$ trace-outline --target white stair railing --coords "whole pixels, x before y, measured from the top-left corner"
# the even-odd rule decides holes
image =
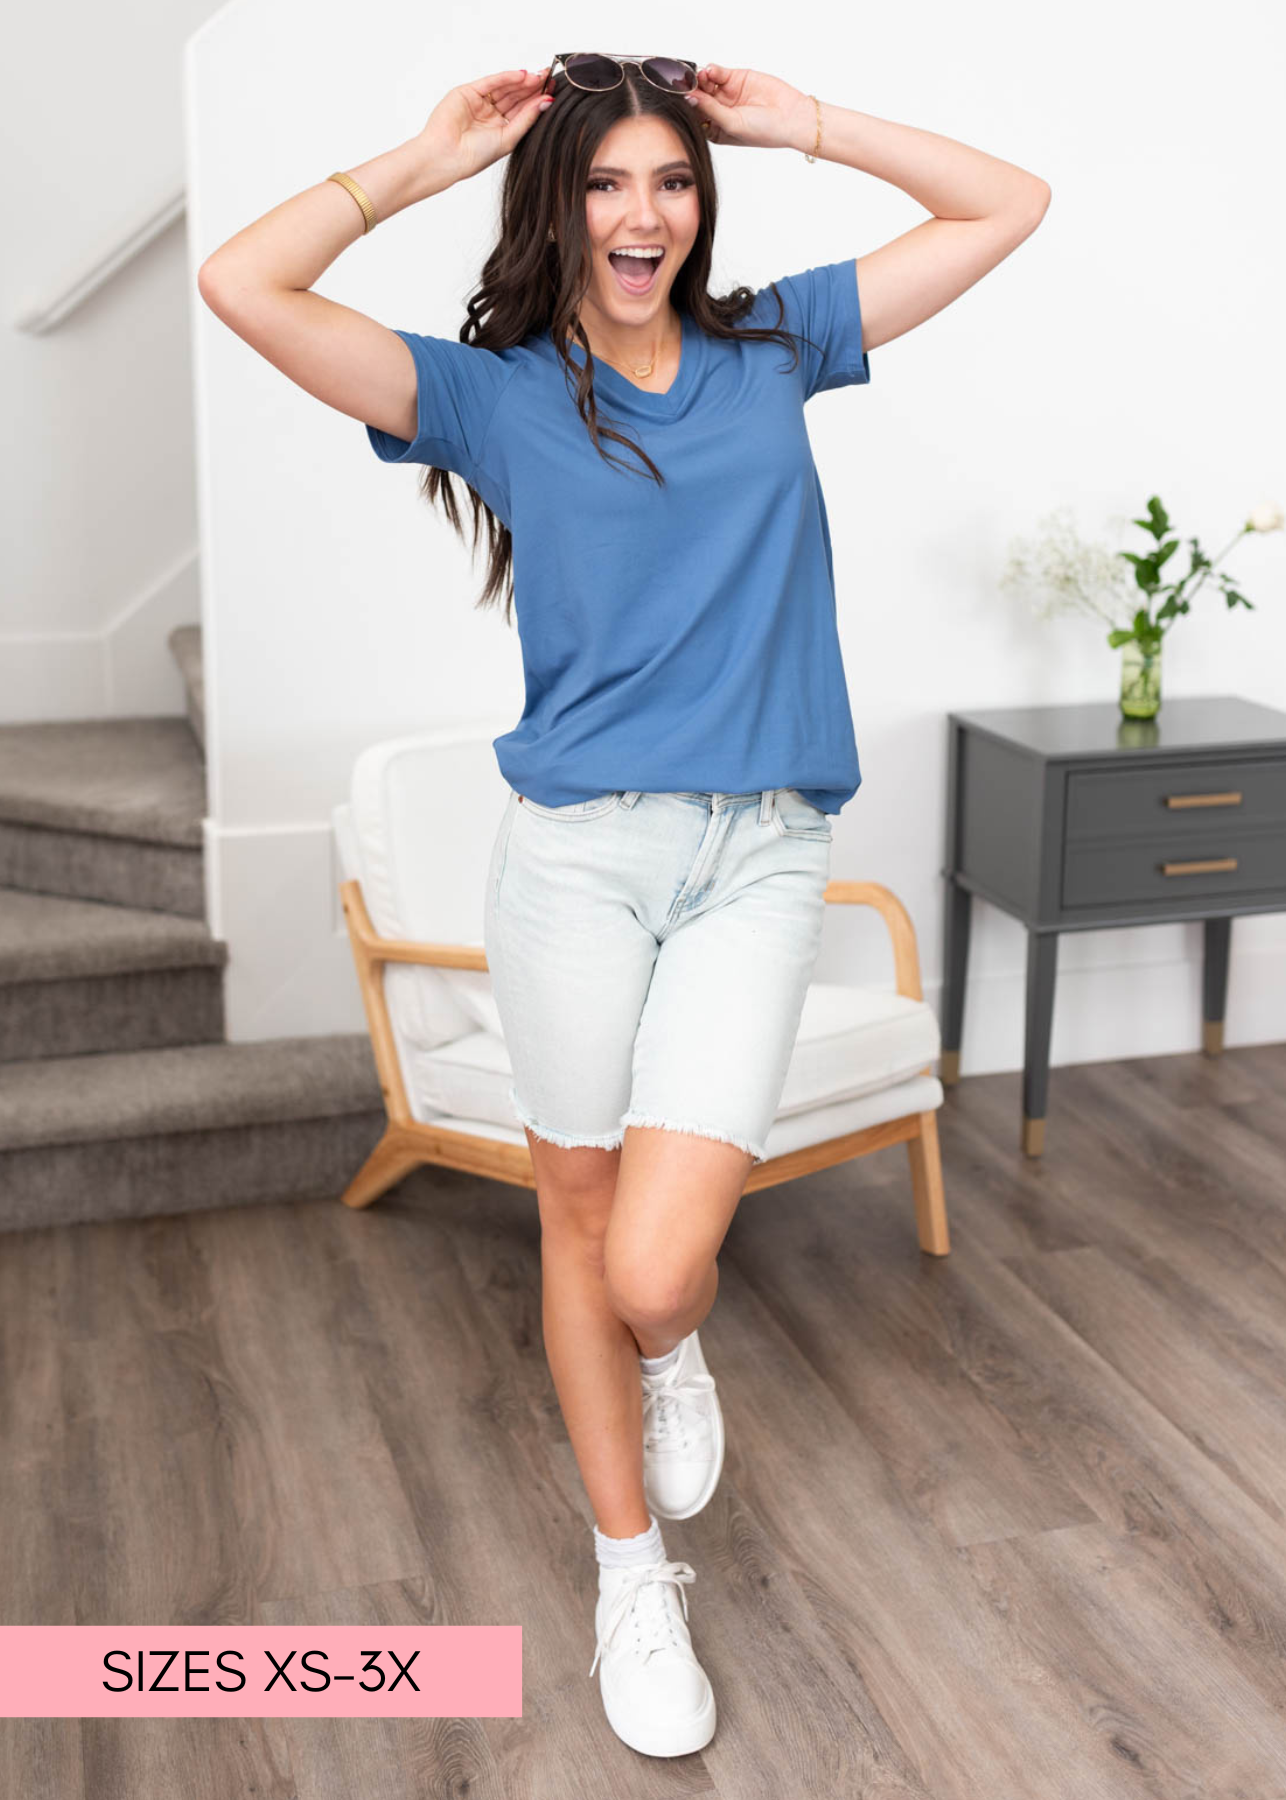
[[[34,335],[44,334],[54,329],[171,225],[185,214],[186,190],[181,188],[162,203],[140,218],[123,238],[117,238],[110,249],[97,255],[73,275],[60,281],[53,292],[41,300],[30,303],[14,321],[15,328]]]

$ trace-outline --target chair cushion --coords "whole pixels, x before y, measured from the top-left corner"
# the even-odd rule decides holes
[[[854,985],[813,982],[808,989],[777,1117],[869,1093],[903,1080],[931,1063],[939,1055],[940,1039],[937,1017],[927,1002],[914,1000],[887,990]]]
[[[777,1117],[767,1134],[764,1147],[769,1160],[886,1122],[938,1108],[943,1103],[943,1088],[937,1076],[919,1075],[858,1097]],[[526,1148],[527,1139],[519,1123],[503,1124],[469,1115],[427,1114],[426,1122],[469,1136]]]
[[[812,983],[808,990],[778,1112],[779,1119],[892,1087],[923,1070],[938,1054],[940,1043],[936,1016],[928,1005],[891,992],[841,984]],[[412,1109],[418,1118],[437,1111],[508,1125],[514,1117],[507,1095],[512,1075],[493,995],[476,985],[471,997],[474,1008],[489,1015],[487,1026],[435,1047],[415,1047],[408,1060],[413,1084]]]

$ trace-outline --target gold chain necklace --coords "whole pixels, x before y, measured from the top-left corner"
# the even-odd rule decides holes
[[[660,352],[658,351],[645,363],[641,365],[629,365],[634,375],[640,378],[645,378],[651,375],[653,371]],[[618,368],[623,369],[627,366],[601,352],[592,352],[596,359],[606,361]],[[680,330],[679,341],[681,342],[682,330]]]
[[[656,351],[644,365],[629,365],[634,375],[643,379],[652,374],[660,351]],[[624,369],[626,365],[602,353],[596,353],[612,365]]]
[[[650,376],[653,371],[655,361],[655,357],[643,365],[630,365],[634,375],[641,378]],[[614,366],[623,369],[625,365],[612,358],[604,357],[603,359],[608,361]]]

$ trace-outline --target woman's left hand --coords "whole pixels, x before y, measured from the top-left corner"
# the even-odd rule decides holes
[[[707,138],[710,143],[773,148],[794,147],[801,139],[806,121],[815,118],[811,98],[778,77],[750,69],[731,69],[711,62],[699,73],[695,99],[687,101],[702,121],[708,122]]]

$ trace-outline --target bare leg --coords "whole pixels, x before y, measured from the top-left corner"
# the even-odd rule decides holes
[[[615,1312],[629,1324],[645,1356],[660,1356],[701,1325],[713,1305],[718,1285],[717,1256],[753,1165],[751,1154],[723,1141],[655,1127],[627,1127],[605,1249],[607,1292]]]
[[[650,1526],[642,1472],[642,1393],[638,1355],[662,1355],[700,1325],[712,1306],[718,1287],[717,1254],[754,1159],[734,1146],[684,1133],[630,1127],[622,1150],[557,1147],[526,1132],[536,1174],[541,1226],[543,1332],[546,1354],[570,1440],[599,1530],[611,1537],[635,1536]],[[607,1282],[608,1223],[612,1226],[614,1284]],[[629,1308],[629,1323],[615,1305]]]
[[[535,1169],[541,1222],[543,1329],[546,1354],[565,1423],[599,1530],[611,1537],[633,1536],[648,1529],[650,1516],[642,1480],[642,1404],[638,1341],[608,1303],[604,1277],[604,1245],[622,1151],[555,1146],[527,1132]]]

